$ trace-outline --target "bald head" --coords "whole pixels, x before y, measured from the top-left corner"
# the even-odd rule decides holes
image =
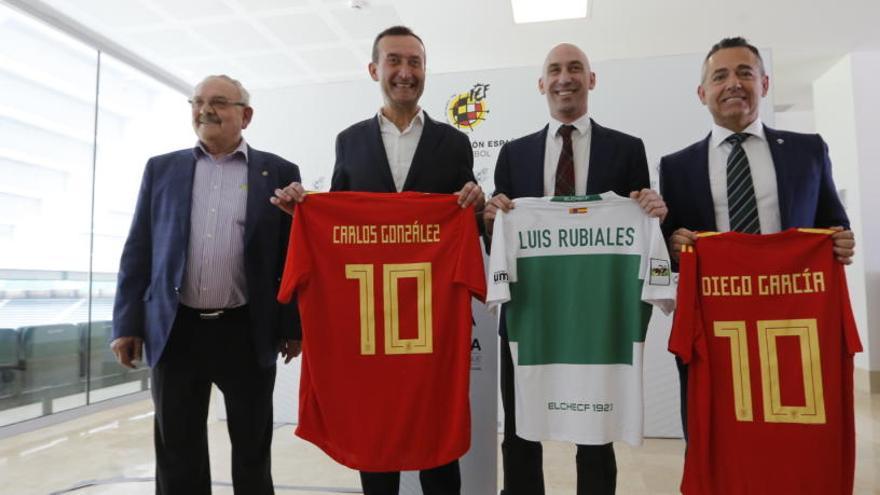
[[[559,43],[552,48],[548,53],[543,64],[543,73],[546,74],[547,69],[552,60],[567,59],[579,59],[583,65],[589,68],[589,61],[587,55],[576,45],[569,43]]]
[[[540,92],[546,96],[551,116],[557,120],[567,124],[573,122],[587,113],[588,94],[595,86],[595,74],[591,71],[587,55],[578,47],[569,43],[560,43],[552,48],[545,59],[539,85]]]

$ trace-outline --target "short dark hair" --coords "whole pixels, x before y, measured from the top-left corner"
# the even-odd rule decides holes
[[[713,45],[707,54],[704,60],[703,67],[702,79],[705,80],[707,63],[709,58],[721,49],[734,48],[746,48],[754,54],[758,61],[762,74],[767,72],[765,72],[763,60],[758,49],[744,38],[740,36],[735,37],[724,38]]]
[[[417,39],[422,46],[424,52],[424,43],[421,38],[417,35],[408,27],[399,25],[388,28],[379,33],[374,40],[372,47],[372,63],[378,63],[379,54],[378,51],[378,44],[381,39],[387,36],[411,36]]]

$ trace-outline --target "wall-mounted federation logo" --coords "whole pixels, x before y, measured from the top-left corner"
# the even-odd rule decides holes
[[[450,124],[459,129],[465,131],[471,131],[482,123],[487,117],[489,112],[486,97],[489,84],[476,83],[469,91],[452,96],[447,104],[447,117]]]

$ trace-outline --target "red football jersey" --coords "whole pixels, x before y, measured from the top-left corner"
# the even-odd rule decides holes
[[[367,471],[419,470],[446,464],[462,456],[470,446],[469,373],[472,318],[471,295],[484,300],[487,287],[473,208],[462,209],[452,194],[335,192],[311,195],[296,207],[285,268],[278,299],[287,303],[296,293],[303,327],[303,344],[299,418],[296,434],[322,448],[333,459],[351,468]]]
[[[853,354],[862,350],[852,314],[843,266],[834,260],[831,230],[794,229],[776,234],[756,235],[736,233],[704,234],[681,256],[678,303],[668,348],[688,364],[688,442],[681,493],[705,495],[816,494],[852,494],[853,486],[855,446],[853,399]]]

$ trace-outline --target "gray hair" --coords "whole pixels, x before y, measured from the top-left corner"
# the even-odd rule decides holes
[[[250,106],[250,94],[244,87],[241,82],[225,74],[219,74],[217,75],[210,75],[206,77],[194,87],[194,92],[207,81],[213,79],[220,79],[230,83],[236,87],[240,93],[240,101],[244,103],[246,106]]]

